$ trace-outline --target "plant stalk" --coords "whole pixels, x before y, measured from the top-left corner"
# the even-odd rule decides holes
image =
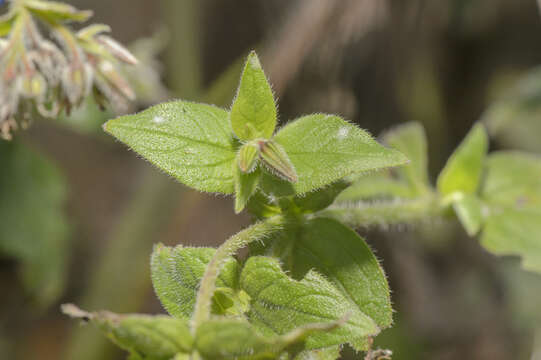
[[[192,319],[192,330],[194,333],[199,325],[210,318],[212,298],[215,290],[215,284],[222,266],[227,258],[235,253],[242,248],[255,241],[259,241],[280,229],[284,219],[280,216],[275,216],[264,221],[258,222],[243,230],[226,240],[216,251],[213,257],[206,268],[197,295],[194,313]]]
[[[335,205],[316,214],[319,217],[328,217],[336,219],[352,227],[365,227],[375,225],[381,226],[418,223],[427,221],[431,221],[443,217],[443,209],[435,196],[428,196],[412,200],[403,200],[372,202],[361,202],[350,204],[343,204]]]

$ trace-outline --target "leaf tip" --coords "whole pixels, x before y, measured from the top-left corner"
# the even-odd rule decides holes
[[[82,319],[83,321],[87,321],[91,320],[92,316],[92,314],[81,309],[75,305],[70,303],[66,303],[68,304],[62,304],[61,307],[61,312],[66,315],[76,319]]]

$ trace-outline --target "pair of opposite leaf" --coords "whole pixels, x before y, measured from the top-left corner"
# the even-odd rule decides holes
[[[289,123],[274,133],[277,122],[276,107],[271,89],[254,51],[249,56],[243,71],[238,92],[230,111],[204,104],[181,101],[159,104],[135,115],[125,116],[107,122],[103,128],[157,166],[175,177],[184,184],[201,191],[235,194],[235,212],[241,212],[257,190],[270,197],[302,195],[332,184],[346,176],[406,163],[406,157],[398,151],[381,146],[365,131],[337,116],[322,114],[307,115]]]

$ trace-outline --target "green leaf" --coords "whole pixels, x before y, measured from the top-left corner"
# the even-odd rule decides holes
[[[271,199],[260,191],[257,191],[250,199],[247,205],[249,212],[259,219],[268,218],[281,213],[280,207]]]
[[[398,126],[384,136],[384,142],[403,153],[410,161],[410,163],[401,167],[396,169],[401,178],[407,181],[413,189],[419,194],[425,193],[429,185],[427,147],[427,143],[425,131],[422,125],[416,122],[411,122]]]
[[[534,271],[541,272],[541,220],[541,167],[541,159],[537,156],[516,152],[496,152],[488,157],[486,176],[482,194],[484,200],[488,205],[490,210],[481,239],[481,244],[493,253],[500,255],[520,255],[523,259],[523,266],[527,269]]]
[[[295,347],[302,347],[302,343],[309,334],[327,331],[341,324],[335,322],[328,324],[310,324],[306,326],[298,328],[282,336],[270,335],[263,335],[251,324],[243,320],[229,319],[222,318],[210,320],[201,324],[198,328],[196,334],[195,347],[204,359],[213,360],[224,360],[228,359],[235,360],[276,359],[279,355],[285,351],[295,354],[299,351]]]
[[[249,258],[241,273],[240,286],[251,298],[250,309],[246,315],[249,321],[266,335],[279,334],[284,334],[298,327],[312,323],[320,323],[339,320],[344,317],[348,318],[342,326],[330,332],[314,334],[306,339],[306,349],[313,349],[342,344],[360,338],[376,335],[380,330],[374,321],[353,305],[337,289],[322,276],[314,271],[309,271],[301,281],[292,280],[281,269],[277,259],[255,256]]]
[[[329,347],[321,349],[304,351],[299,354],[294,360],[336,360],[340,355],[340,346],[335,346],[333,347]]]
[[[101,312],[91,313],[83,311],[71,304],[62,305],[62,312],[74,318],[79,318],[92,323],[112,341],[121,348],[145,359],[164,360],[171,360],[178,353],[191,353],[193,346],[193,341],[187,320],[178,319],[167,316],[131,315],[120,315],[108,312]]]
[[[93,12],[89,10],[79,10],[72,6],[64,3],[51,1],[33,0],[25,0],[23,5],[31,11],[37,14],[58,22],[71,21],[83,22],[88,20],[93,14]]]
[[[486,222],[481,239],[481,244],[489,251],[497,255],[517,255],[522,257],[522,264],[525,269],[541,273],[541,211],[529,210],[506,209],[504,212],[495,212],[491,213]]]
[[[107,122],[104,127],[106,131],[125,143],[152,163],[176,178],[186,185],[202,191],[223,193],[230,194],[234,192],[233,165],[235,161],[236,152],[226,111],[213,106],[182,101],[175,101],[154,106],[136,115],[123,116]]]
[[[65,218],[64,209],[66,192],[64,180],[56,167],[48,160],[24,145],[17,143],[0,142],[0,162],[2,166],[0,173],[0,217],[4,226],[0,226],[0,253],[16,258],[21,261],[23,283],[43,307],[48,305],[58,297],[63,289],[66,271],[68,236],[68,225]]]
[[[154,249],[151,260],[151,273],[153,285],[156,293],[165,309],[173,316],[179,318],[189,318],[192,314],[194,308],[196,296],[200,281],[204,273],[206,266],[210,261],[215,252],[214,248],[198,248],[178,246],[173,248],[159,244]],[[225,263],[221,271],[216,286],[237,289],[238,266],[235,259],[230,258]]]
[[[357,309],[372,318],[380,328],[389,327],[392,323],[392,311],[389,288],[383,271],[374,255],[364,241],[357,233],[346,226],[335,220],[326,218],[314,218],[299,226],[293,226],[282,231],[271,246],[273,254],[279,257],[293,277],[297,279],[301,278],[312,269],[318,271],[336,287],[346,299],[352,303],[351,307]]]
[[[405,156],[395,150],[386,148],[379,144],[365,131],[351,124],[336,116],[321,114],[303,116],[285,126],[276,134],[274,140],[283,147],[295,168],[298,176],[298,181],[293,184],[278,180],[269,175],[263,176],[261,186],[266,193],[279,196],[306,193],[321,188],[349,175],[387,167],[401,165],[407,162]]]
[[[240,213],[244,209],[252,195],[256,192],[260,177],[260,170],[258,169],[250,173],[243,173],[235,163],[234,167],[235,177],[235,213]]]
[[[459,220],[465,229],[469,236],[475,236],[480,231],[484,221],[484,216],[483,212],[484,206],[478,197],[471,194],[456,193],[452,202],[454,210]]]
[[[304,195],[296,196],[293,200],[297,207],[299,207],[303,212],[312,213],[326,208],[332,204],[337,196],[345,189],[348,187],[348,182],[340,180],[324,188]]]
[[[448,195],[454,192],[462,192],[466,194],[472,194],[477,192],[480,184],[485,158],[488,150],[488,137],[485,129],[483,125],[478,122],[470,131],[463,141],[448,160],[444,168],[439,175],[437,182],[438,191],[443,195]]]
[[[231,110],[231,124],[233,131],[240,140],[252,140],[258,138],[267,139],[271,137],[276,126],[277,117],[277,113],[273,95],[271,88],[266,78],[256,53],[252,51],[248,57],[242,75],[236,98],[233,103]]]

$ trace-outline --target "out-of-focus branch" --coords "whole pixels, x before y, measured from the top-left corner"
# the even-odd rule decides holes
[[[323,1],[301,0],[289,16],[281,31],[273,43],[264,51],[263,56],[266,70],[272,80],[274,90],[277,94],[281,94],[299,69],[305,58],[325,29],[340,1]]]

